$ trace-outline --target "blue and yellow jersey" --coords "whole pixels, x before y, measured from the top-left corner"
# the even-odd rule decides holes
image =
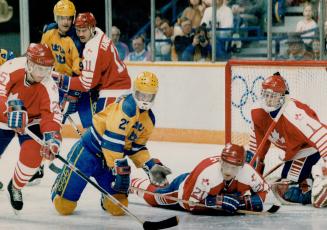
[[[80,74],[80,57],[78,49],[69,33],[64,36],[60,35],[57,23],[52,23],[45,27],[44,32],[42,36],[41,43],[43,44],[47,44],[49,48],[50,48],[55,59],[55,71],[69,76],[78,75]]]
[[[102,111],[93,116],[93,124],[82,137],[83,145],[95,154],[102,152],[109,167],[114,167],[114,159],[120,159],[127,155],[134,163],[137,168],[142,167],[144,163],[150,159],[150,155],[146,147],[146,144],[155,126],[155,117],[151,110],[145,111],[138,108],[132,94],[130,94],[117,100],[116,102],[109,105]]]

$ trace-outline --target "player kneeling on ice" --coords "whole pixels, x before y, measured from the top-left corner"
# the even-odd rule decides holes
[[[321,122],[316,113],[307,105],[295,99],[286,99],[289,92],[288,86],[285,80],[278,72],[267,78],[262,82],[261,103],[251,110],[252,124],[252,132],[250,136],[250,150],[254,153],[258,151],[258,147],[272,124],[276,124],[269,137],[263,144],[263,147],[252,161],[257,167],[257,171],[261,173],[263,172],[265,157],[272,143],[278,148],[285,152],[283,168],[279,178],[295,185],[289,186],[275,184],[272,189],[277,197],[285,203],[291,202],[296,203],[307,204],[311,203],[311,190],[310,186],[312,179],[311,168],[317,163],[320,158],[326,159],[327,155],[327,132],[326,125]],[[253,154],[248,155],[250,161]],[[279,119],[274,121],[274,119],[279,117]]]
[[[146,144],[153,130],[155,123],[155,118],[151,108],[158,90],[158,80],[154,73],[147,72],[143,72],[134,79],[133,93],[122,96],[113,103],[109,105],[102,111],[93,116],[92,126],[83,134],[81,138],[72,148],[67,157],[68,161],[72,164],[88,177],[93,177],[101,187],[127,207],[128,203],[127,197],[130,184],[130,175],[131,171],[125,156],[128,156],[138,168],[143,167],[150,179],[151,183],[160,186],[167,185],[166,175],[171,173],[170,169],[163,165],[159,160],[151,158],[148,150]],[[52,197],[53,203],[57,211],[63,215],[68,215],[73,213],[77,205],[77,203],[87,183],[80,177],[65,165],[58,176],[52,190]],[[124,215],[124,211],[107,197],[102,197],[101,202],[102,208],[113,215]]]
[[[182,174],[175,178],[169,185],[162,187],[153,185],[147,179],[139,178],[132,179],[131,190],[143,198],[146,202],[152,206],[156,206],[175,209],[180,208],[193,212],[209,211],[215,209],[221,209],[229,213],[234,213],[240,210],[262,211],[266,195],[269,189],[268,185],[262,177],[249,165],[245,162],[245,152],[243,147],[235,144],[227,144],[222,151],[221,156],[215,156],[204,159],[189,173]]]
[[[51,73],[53,67],[54,59],[50,50],[46,45],[32,43],[27,48],[26,57],[15,58],[3,64],[0,68],[1,83],[0,86],[0,155],[3,153],[17,132],[20,145],[20,149],[19,158],[14,171],[14,174],[7,187],[10,197],[12,207],[17,211],[21,210],[23,207],[22,189],[40,166],[43,157],[50,159],[54,159],[54,154],[58,154],[61,141],[61,137],[60,133],[62,116],[59,105],[59,98],[57,84],[52,80]],[[31,130],[44,141],[45,145],[41,146],[29,136],[25,134],[25,129]]]

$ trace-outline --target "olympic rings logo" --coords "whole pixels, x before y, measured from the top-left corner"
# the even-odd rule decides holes
[[[240,93],[239,101],[238,103],[232,100],[232,105],[239,110],[241,116],[246,123],[251,124],[251,120],[248,116],[250,115],[246,115],[246,109],[252,109],[245,106],[250,102],[254,103],[258,100],[260,95],[256,95],[261,92],[256,92],[257,86],[260,86],[260,90],[261,88],[261,83],[264,81],[264,77],[260,76],[257,77],[253,80],[251,85],[249,85],[245,78],[242,76],[234,76],[232,79],[232,87],[234,84],[234,86],[238,85],[239,86],[234,89],[237,90],[244,90],[238,93]]]

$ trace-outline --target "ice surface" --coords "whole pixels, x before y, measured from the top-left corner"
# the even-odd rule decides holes
[[[19,216],[15,216],[9,203],[6,189],[0,192],[0,229],[22,229],[26,230],[31,229],[35,230],[40,229],[118,229],[143,229],[139,223],[129,216],[117,217],[112,217],[102,210],[100,206],[100,195],[98,191],[89,185],[85,189],[74,215],[68,216],[59,216],[53,208],[50,198],[50,190],[56,175],[50,171],[46,167],[45,176],[40,185],[31,187],[23,188],[24,208]],[[327,209],[316,209],[309,206],[283,206],[278,213],[266,216],[255,216],[251,215],[227,217],[217,216],[195,216],[186,212],[174,211],[150,207],[145,204],[143,200],[132,194],[129,197],[130,202],[129,209],[136,215],[144,220],[157,221],[176,215],[180,217],[180,222],[178,226],[170,229],[217,229],[224,230],[235,229],[239,230],[246,229],[272,229],[276,230],[291,229],[326,229],[327,223]],[[172,179],[175,176],[183,172],[189,171],[203,158],[216,154],[222,147],[214,145],[156,142],[150,142],[148,146],[153,156],[160,158],[162,162],[173,169],[173,175],[168,178]],[[17,139],[15,139],[0,160],[0,180],[6,185],[11,178],[19,152]],[[63,150],[61,154],[66,155],[71,146],[76,141],[73,139],[65,139],[63,143]],[[144,171],[133,168],[133,176],[140,177],[145,177]]]

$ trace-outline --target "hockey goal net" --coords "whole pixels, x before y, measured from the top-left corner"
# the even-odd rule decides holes
[[[229,60],[226,66],[225,75],[225,126],[226,134],[225,139],[226,143],[233,142],[231,143],[247,145],[248,144],[251,121],[250,112],[253,105],[259,100],[261,89],[261,85],[264,79],[277,71],[285,78],[290,90],[290,97],[295,98],[308,105],[317,112],[318,116],[322,122],[326,123],[327,115],[327,61],[275,61]]]

